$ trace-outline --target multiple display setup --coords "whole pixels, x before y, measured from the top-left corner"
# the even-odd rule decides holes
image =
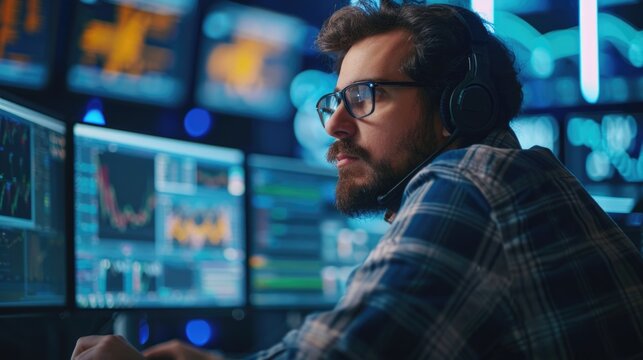
[[[0,97],[0,309],[76,306],[83,309],[120,308],[225,308],[249,305],[260,307],[313,308],[330,306],[342,296],[350,273],[376,245],[387,226],[382,219],[356,220],[341,216],[333,206],[337,171],[321,164],[313,165],[301,160],[246,154],[236,150],[80,124],[73,126],[73,164],[66,165],[66,124]],[[296,97],[308,91],[316,102],[315,91],[334,86],[333,75],[308,76],[296,92],[290,86],[309,44],[311,27],[299,18],[222,0],[200,10],[198,0],[94,0],[74,2],[70,25],[71,41],[63,46],[69,55],[64,60],[66,88],[78,93],[161,106],[179,107],[189,101],[213,111],[278,121],[290,118],[293,102],[308,110],[295,116],[295,132],[313,147],[308,157],[320,159],[329,140],[301,130],[318,127],[314,106]],[[525,109],[533,113],[518,117],[511,124],[524,149],[536,145],[548,148],[574,173],[601,206],[643,246],[641,226],[643,222],[643,113],[571,113],[563,116],[546,113],[551,108],[586,106],[579,80],[577,13],[568,13],[552,28],[539,26],[541,14],[565,5],[549,1],[523,2],[507,1],[497,4],[494,28],[515,52],[525,86]],[[53,64],[58,0],[4,1],[0,23],[0,83],[37,90],[47,86]],[[640,22],[625,11],[613,11],[619,1],[604,1],[597,17],[602,58],[598,104],[642,101],[639,42]],[[73,197],[74,222],[63,211]],[[74,189],[67,188],[70,176],[66,167],[73,168]]]
[[[349,273],[363,261],[385,230],[383,220],[353,220],[339,214],[333,207],[336,175],[334,170],[293,159],[251,155],[247,161],[250,209],[246,220],[246,182],[244,153],[238,150],[175,140],[82,124],[73,126],[74,158],[74,257],[66,257],[69,239],[66,225],[65,124],[61,122],[0,98],[0,159],[2,172],[0,176],[0,308],[65,306],[70,275],[66,271],[68,261],[74,261],[75,293],[74,305],[80,308],[195,308],[237,307],[246,305],[246,263],[250,268],[250,301],[255,306],[322,307],[331,305],[342,296]],[[250,238],[251,256],[247,256],[246,235]],[[251,234],[245,234],[247,220],[250,224]]]
[[[334,209],[336,171],[328,166],[309,164],[302,160],[253,154],[246,159],[243,151],[82,124],[73,126],[74,231],[66,226],[66,123],[0,98],[0,288],[0,308],[62,307],[68,305],[67,294],[72,274],[75,278],[75,306],[82,308],[228,308],[249,305],[258,307],[313,308],[332,306],[343,294],[350,274],[374,248],[387,226],[381,218],[358,220],[345,217]],[[535,115],[517,119],[513,126],[525,148],[534,145],[550,147],[557,155],[562,145],[565,162],[603,208],[617,219],[619,214],[642,213],[640,201],[643,178],[643,117],[638,113],[570,114],[562,131],[553,115]],[[74,234],[74,258],[67,257],[70,232]],[[633,228],[641,226],[641,216],[620,225]],[[66,273],[68,261],[74,261],[75,274]]]

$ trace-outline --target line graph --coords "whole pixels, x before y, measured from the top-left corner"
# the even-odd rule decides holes
[[[165,219],[166,238],[176,245],[184,247],[189,247],[193,249],[200,249],[204,247],[223,247],[229,244],[232,240],[231,221],[229,211],[224,208],[198,208],[190,207],[184,206],[175,206],[167,215]]]
[[[99,162],[97,178],[99,197],[100,219],[99,234],[101,238],[125,238],[129,240],[135,240],[154,241],[154,219],[155,197],[153,184],[154,180],[153,160],[136,158],[114,153],[104,153],[99,155]]]
[[[31,138],[30,136],[31,132],[28,125],[5,119],[0,117],[0,216],[6,216],[30,220],[33,216],[32,209]]]

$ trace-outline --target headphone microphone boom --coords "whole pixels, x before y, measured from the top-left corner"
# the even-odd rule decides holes
[[[462,81],[452,88],[447,87],[442,94],[440,104],[440,117],[444,128],[448,130],[451,134],[445,143],[412,170],[392,188],[386,193],[377,197],[378,203],[389,208],[395,208],[399,207],[404,189],[413,177],[423,168],[432,161],[461,136],[466,137],[480,137],[488,133],[496,124],[498,110],[495,88],[491,80],[489,59],[487,47],[489,40],[489,34],[479,16],[469,10],[457,6],[447,5],[433,5],[440,7],[445,7],[453,10],[453,15],[464,27],[469,35],[471,46],[471,51],[467,57],[468,63],[468,70]]]

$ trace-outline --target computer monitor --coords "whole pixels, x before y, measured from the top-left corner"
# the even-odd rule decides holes
[[[63,307],[66,303],[67,280],[66,261],[67,242],[65,216],[66,193],[65,172],[65,135],[66,127],[65,123],[0,97],[0,308]]]
[[[195,102],[199,105],[215,111],[270,120],[284,121],[290,118],[292,110],[289,92],[290,83],[300,66],[303,49],[309,29],[304,21],[288,15],[226,1],[217,1],[208,9],[203,21],[195,85]]]
[[[72,91],[158,105],[177,106],[185,99],[196,37],[196,16],[197,0],[93,0],[91,1],[78,1],[70,54],[70,61],[67,82]]]
[[[566,121],[565,164],[579,179],[598,203],[606,212],[614,214],[628,214],[643,200],[643,113],[616,113],[588,113],[570,114]]]
[[[242,306],[245,302],[245,275],[244,154],[239,150],[187,142],[82,124],[74,126],[75,156],[75,215],[76,305],[81,308],[209,308]]]
[[[382,217],[361,220],[348,218],[335,209],[335,188],[337,180],[336,170],[316,165],[309,165],[301,160],[261,155],[252,155],[248,157],[250,187],[252,238],[249,260],[251,275],[250,300],[252,304],[261,307],[305,308],[316,307],[325,307],[335,304],[344,293],[348,276],[362,262],[376,245],[387,226]]]
[[[0,1],[0,83],[8,84],[12,86],[39,89],[45,86],[49,78],[53,58],[52,53],[55,44],[57,0],[44,0],[40,1]]]
[[[525,115],[517,117],[510,122],[511,127],[515,133],[523,149],[528,149],[534,146],[539,146],[547,148],[552,151],[553,155],[559,156],[559,125],[554,116],[549,114],[538,114],[536,115]]]

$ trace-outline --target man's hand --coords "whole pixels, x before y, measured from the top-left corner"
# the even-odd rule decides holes
[[[102,360],[104,359],[141,360],[145,358],[121,336],[109,335],[105,336],[88,336],[79,338],[77,342],[71,358],[73,360]]]
[[[167,342],[155,345],[142,352],[146,359],[162,359],[185,360],[223,360],[223,357],[210,353],[204,351],[189,345],[179,340],[172,340]]]

